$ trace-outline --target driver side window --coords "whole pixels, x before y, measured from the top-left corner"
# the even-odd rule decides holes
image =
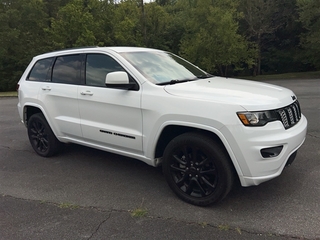
[[[105,78],[108,73],[118,71],[124,71],[124,70],[118,62],[117,62],[112,58],[106,55],[100,54],[87,54],[86,61],[86,85],[92,86],[105,87]]]

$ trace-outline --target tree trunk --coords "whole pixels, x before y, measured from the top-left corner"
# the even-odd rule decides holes
[[[148,47],[147,41],[146,26],[145,11],[144,6],[144,2],[145,1],[141,0],[140,5],[141,3],[141,14],[142,14],[141,16],[142,30],[144,41],[145,46]]]
[[[258,49],[258,54],[256,58],[255,59],[255,64],[253,70],[252,76],[257,76],[261,74],[261,36],[259,32],[257,41]]]
[[[260,75],[261,73],[261,34],[259,31],[258,38],[258,54],[257,63],[257,67],[256,71],[257,69],[256,75]]]
[[[220,74],[222,77],[224,73],[223,68],[220,64],[218,67],[219,69]]]

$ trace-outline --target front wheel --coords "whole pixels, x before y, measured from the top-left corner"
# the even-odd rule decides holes
[[[55,154],[58,150],[60,146],[60,142],[58,140],[55,136],[45,118],[42,113],[37,113],[32,115],[28,121],[28,134],[29,140],[35,152],[41,156],[45,157],[49,157]]]
[[[221,145],[209,137],[208,136],[196,133],[186,133],[176,137],[169,143],[164,152],[163,161],[163,172],[167,182],[170,187],[177,196],[186,202],[193,204],[193,205],[204,206],[220,201],[228,194],[232,187],[234,179],[233,167],[228,155]]]

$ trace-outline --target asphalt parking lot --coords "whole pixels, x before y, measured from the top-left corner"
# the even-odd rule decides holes
[[[320,239],[320,78],[311,80],[270,81],[271,83],[287,87],[293,90],[298,97],[303,113],[308,118],[308,133],[305,143],[300,149],[294,163],[277,178],[256,187],[243,188],[236,186],[224,201],[216,205],[204,208],[193,206],[179,200],[169,189],[159,168],[154,168],[136,160],[72,144],[65,146],[59,155],[51,158],[42,158],[33,151],[28,141],[26,129],[20,122],[16,106],[18,98],[0,98],[0,239],[151,239]],[[132,216],[136,213],[143,216]]]

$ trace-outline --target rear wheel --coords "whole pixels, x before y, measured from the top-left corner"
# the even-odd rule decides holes
[[[28,134],[29,140],[35,152],[41,156],[45,157],[49,157],[55,154],[58,150],[60,146],[60,142],[58,140],[55,136],[45,118],[42,113],[38,113],[33,115],[32,115],[28,121]]]
[[[173,139],[165,149],[163,161],[163,170],[167,183],[176,195],[183,200],[189,203],[200,206],[205,206],[222,200],[229,192],[232,187],[234,179],[233,167],[229,158],[226,152],[221,146],[221,145],[209,137],[208,136],[196,133],[185,133]]]

